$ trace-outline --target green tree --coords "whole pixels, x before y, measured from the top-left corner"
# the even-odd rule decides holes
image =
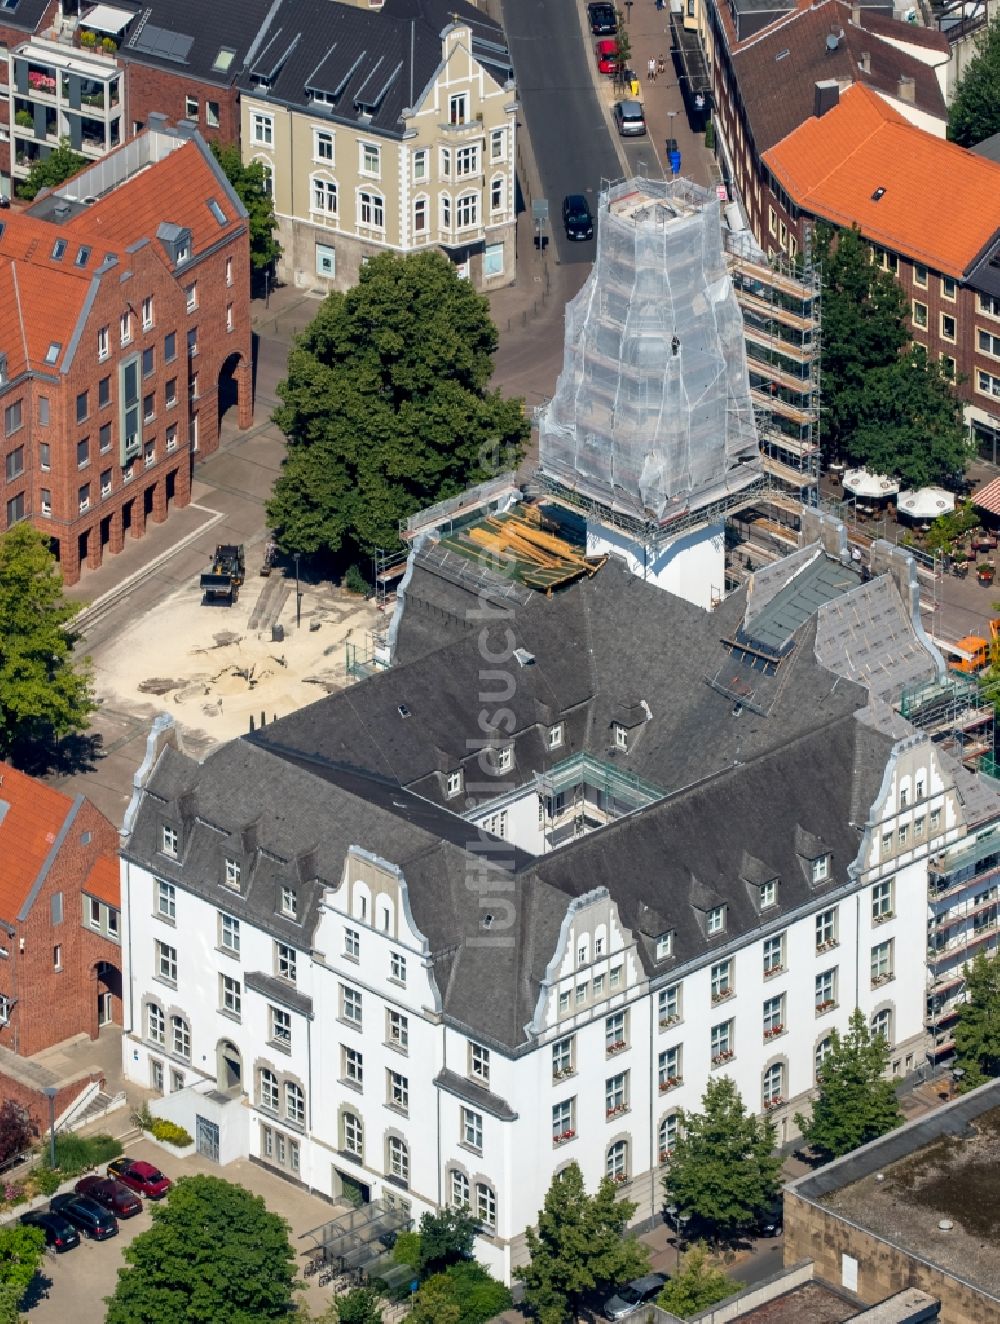
[[[454,1298],[444,1274],[434,1276],[423,1285],[414,1296],[412,1306],[406,1317],[407,1324],[460,1324],[461,1310]]]
[[[382,1324],[383,1316],[377,1292],[369,1288],[358,1288],[337,1298],[335,1303],[336,1317],[338,1324]]]
[[[331,293],[290,352],[287,380],[278,386],[282,404],[273,417],[288,439],[287,452],[268,507],[268,517],[284,551],[369,558],[375,549],[399,546],[398,520],[519,462],[530,428],[520,400],[506,400],[487,389],[498,339],[486,302],[440,253],[430,251],[403,258],[382,254],[362,269],[360,283],[345,293]]]
[[[18,185],[18,194],[26,200],[34,199],[42,190],[57,187],[88,165],[87,158],[72,150],[68,137],[64,137],[59,140],[58,146],[51,150],[47,156],[40,157],[32,163],[27,179]]]
[[[829,1050],[818,1072],[819,1090],[809,1119],[797,1113],[795,1119],[808,1145],[824,1162],[841,1156],[895,1128],[903,1121],[892,1082],[884,1076],[889,1061],[889,1048],[883,1036],[872,1033],[863,1012],[856,1008],[850,1019],[848,1031],[842,1036],[837,1030],[831,1030]]]
[[[19,1319],[19,1305],[42,1261],[45,1249],[44,1233],[39,1229],[26,1227],[17,1222],[0,1227],[0,1324],[16,1324]]]
[[[691,1218],[693,1225],[717,1239],[728,1239],[752,1225],[757,1215],[773,1201],[779,1185],[780,1159],[775,1154],[775,1127],[769,1118],[760,1119],[747,1112],[735,1083],[727,1075],[710,1079],[702,1097],[702,1113],[679,1114],[678,1132],[663,1185],[669,1203]]]
[[[421,1278],[426,1278],[445,1269],[450,1265],[471,1258],[478,1225],[466,1208],[449,1207],[437,1213],[425,1212],[420,1221],[420,1255],[418,1267]]]
[[[447,1315],[453,1315],[457,1324],[485,1324],[512,1305],[512,1297],[508,1289],[490,1275],[484,1267],[471,1259],[451,1264],[444,1272],[434,1274],[426,1279],[415,1296],[414,1303],[418,1321],[424,1314],[436,1324],[442,1311]],[[414,1320],[412,1312],[407,1320]]]
[[[64,599],[59,571],[43,536],[26,523],[19,523],[0,539],[0,756],[19,764],[39,762],[39,750],[51,751],[52,743],[83,729],[95,707],[88,668],[74,663],[72,652],[74,637],[66,627],[78,609]]]
[[[108,1299],[107,1324],[219,1324],[258,1324],[265,1320],[288,1319],[294,1280],[294,1257],[285,1220],[267,1210],[263,1200],[242,1187],[214,1176],[182,1177],[172,1189],[165,1203],[152,1208],[153,1227],[137,1236],[123,1253],[128,1267],[120,1269],[116,1292]]]
[[[261,272],[272,267],[282,255],[282,248],[275,236],[276,224],[272,197],[268,187],[263,164],[257,160],[244,165],[238,147],[212,141],[211,147],[212,152],[247,212],[249,229],[251,265],[254,272]]]
[[[985,1083],[989,1079],[1000,1076],[1000,952],[989,955],[982,951],[964,968],[966,1000],[959,1006],[954,1036],[956,1048],[955,1065],[965,1073],[961,1083],[963,1091]]]
[[[603,1179],[595,1195],[587,1195],[579,1165],[572,1163],[553,1178],[538,1219],[538,1228],[525,1231],[530,1261],[513,1272],[525,1285],[525,1301],[541,1324],[564,1324],[576,1315],[587,1297],[593,1297],[648,1271],[648,1249],[625,1232],[637,1205],[616,1198],[616,1188],[609,1179]]]
[[[977,52],[966,68],[959,81],[949,114],[948,137],[963,147],[971,147],[1000,131],[1000,15],[998,13],[976,40]]]
[[[741,1286],[728,1277],[725,1272],[710,1263],[706,1246],[699,1242],[685,1255],[679,1270],[668,1282],[662,1290],[657,1300],[658,1305],[681,1319],[685,1319],[741,1290]]]
[[[962,472],[974,453],[963,420],[962,407],[942,363],[930,360],[924,347],[914,345],[892,364],[872,371],[857,403],[854,438],[847,444],[851,457],[875,473],[895,474],[909,487],[917,488],[945,481]]]

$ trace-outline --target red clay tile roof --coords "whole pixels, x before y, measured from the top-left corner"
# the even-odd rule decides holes
[[[835,80],[842,85],[864,83],[892,98],[898,99],[900,76],[914,78],[914,107],[944,121],[948,113],[933,66],[882,38],[892,35],[894,40],[907,41],[913,29],[911,25],[885,20],[877,34],[869,24],[869,15],[862,10],[862,27],[851,23],[851,6],[841,0],[822,0],[817,4],[793,12],[738,45],[732,53],[732,63],[758,154],[763,154],[813,116],[816,81]],[[835,50],[828,50],[826,42],[834,31],[841,33]],[[869,69],[861,69],[866,55]]]
[[[70,797],[18,771],[6,764],[0,763],[0,905],[0,918],[12,924],[22,909],[39,874],[74,803]]]
[[[818,119],[813,117],[764,155],[764,161],[788,196],[804,211],[842,226],[856,225],[869,240],[958,280],[967,272],[1000,229],[1000,165],[911,125],[869,89],[857,84],[843,93],[837,106]],[[885,191],[877,201],[873,196],[879,188]]]
[[[102,855],[97,858],[83,885],[83,891],[117,909],[120,908],[120,875],[118,857],[110,855]]]
[[[977,490],[972,497],[973,505],[995,515],[1000,515],[1000,478],[996,478]]]

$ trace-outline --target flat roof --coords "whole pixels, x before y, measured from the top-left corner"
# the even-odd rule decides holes
[[[741,1324],[805,1324],[840,1324],[857,1316],[858,1310],[857,1302],[821,1282],[813,1281],[799,1285],[788,1292],[738,1316]]]

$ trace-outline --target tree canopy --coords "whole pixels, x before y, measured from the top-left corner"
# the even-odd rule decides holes
[[[525,1231],[530,1261],[513,1272],[524,1284],[525,1301],[540,1324],[565,1324],[576,1315],[587,1297],[593,1298],[648,1271],[649,1255],[647,1247],[625,1233],[637,1205],[617,1198],[615,1185],[605,1177],[594,1196],[586,1192],[580,1168],[573,1162],[554,1176],[538,1218],[538,1227]]]
[[[153,1226],[133,1240],[124,1252],[127,1267],[120,1269],[117,1289],[108,1300],[107,1324],[218,1324],[252,1324],[288,1318],[294,1278],[294,1258],[285,1221],[267,1209],[262,1199],[244,1188],[214,1176],[183,1177],[173,1186],[165,1203],[152,1208]]]
[[[954,387],[941,364],[930,361],[922,347],[909,345],[907,300],[895,276],[870,260],[868,245],[857,230],[834,231],[822,226],[816,245],[823,273],[822,299],[823,323],[821,441],[825,462],[842,457],[917,487],[944,480],[962,471],[971,453]]]
[[[421,1286],[414,1299],[413,1310],[406,1318],[416,1324],[425,1319],[430,1324],[441,1324],[442,1318],[454,1317],[455,1324],[486,1324],[512,1305],[512,1298],[508,1289],[490,1275],[486,1269],[475,1261],[463,1260],[452,1264],[443,1272],[431,1275]]]
[[[16,1324],[20,1318],[19,1305],[42,1262],[45,1250],[45,1235],[40,1229],[24,1226],[19,1223],[11,1223],[0,1227],[0,1324]]]
[[[761,1119],[747,1112],[734,1081],[727,1076],[710,1078],[702,1098],[702,1113],[680,1112],[676,1137],[663,1183],[668,1202],[690,1218],[692,1229],[716,1239],[729,1239],[753,1225],[759,1213],[766,1209],[777,1194],[781,1160],[774,1152],[776,1136],[773,1122],[768,1118]]]
[[[948,135],[951,140],[964,147],[973,147],[985,139],[1000,131],[1000,14],[997,14],[976,40],[977,51],[959,80],[949,114]]]
[[[670,1278],[657,1299],[657,1305],[684,1320],[743,1289],[741,1284],[734,1282],[724,1271],[710,1264],[707,1249],[703,1243],[698,1243],[687,1252],[677,1273]]]
[[[478,1225],[466,1208],[448,1207],[437,1213],[425,1212],[421,1219],[419,1237],[419,1262],[417,1266],[421,1279],[442,1271],[452,1264],[471,1259]]]
[[[399,547],[398,520],[519,463],[530,429],[521,401],[504,399],[488,387],[498,338],[486,302],[440,253],[429,251],[405,257],[383,254],[363,268],[358,286],[330,294],[290,352],[287,379],[277,387],[282,403],[273,417],[288,439],[287,452],[267,509],[283,551],[367,561],[376,549]]]
[[[18,185],[18,194],[26,200],[32,200],[44,189],[57,187],[84,168],[88,163],[86,158],[72,149],[68,137],[60,138],[58,145],[50,151],[48,156],[40,157],[32,163],[27,179]]]
[[[848,1031],[842,1035],[835,1029],[831,1031],[829,1049],[818,1072],[819,1092],[813,1104],[810,1119],[796,1113],[796,1121],[808,1146],[824,1161],[838,1157],[890,1131],[903,1121],[892,1081],[884,1076],[889,1061],[889,1047],[882,1035],[873,1034],[863,1012],[856,1008],[850,1019]]]
[[[338,1324],[383,1324],[383,1314],[379,1304],[378,1293],[371,1288],[363,1287],[346,1293],[336,1298],[334,1317]]]
[[[282,255],[282,247],[275,236],[276,224],[272,197],[268,187],[263,164],[259,160],[244,164],[238,147],[234,145],[221,145],[213,140],[211,150],[248,214],[251,267],[257,273],[273,266]]]
[[[87,665],[75,663],[72,654],[74,636],[65,628],[78,609],[64,598],[59,571],[42,535],[26,523],[20,523],[0,538],[0,756],[17,764],[38,763],[39,752],[69,734],[84,729],[95,706]]]
[[[959,1006],[954,1036],[956,1048],[955,1065],[963,1071],[962,1088],[968,1090],[984,1083],[989,1079],[1000,1076],[1000,953],[987,954],[981,951],[965,968],[966,1000]]]

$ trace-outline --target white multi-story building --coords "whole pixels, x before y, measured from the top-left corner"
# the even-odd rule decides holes
[[[956,852],[997,811],[995,798],[885,703],[886,665],[843,638],[872,618],[897,631],[891,658],[912,678],[937,667],[904,606],[908,567],[894,556],[869,584],[846,562],[813,547],[789,559],[711,615],[639,581],[614,564],[553,598],[520,594],[515,605],[484,578],[473,597],[435,575],[430,551],[414,557],[391,669],[216,751],[200,765],[179,752],[168,718],[156,723],[123,832],[126,1074],[166,1095],[156,1108],[188,1126],[202,1151],[223,1161],[246,1154],[335,1199],[405,1204],[414,1214],[449,1203],[468,1204],[482,1224],[479,1255],[495,1272],[509,1277],[555,1171],[575,1159],[591,1189],[608,1174],[638,1203],[637,1221],[657,1218],[679,1108],[695,1109],[715,1073],[731,1075],[750,1109],[772,1115],[780,1143],[794,1139],[794,1112],[806,1105],[831,1034],[859,1007],[890,1044],[893,1074],[914,1072],[926,1054],[928,857]]]

